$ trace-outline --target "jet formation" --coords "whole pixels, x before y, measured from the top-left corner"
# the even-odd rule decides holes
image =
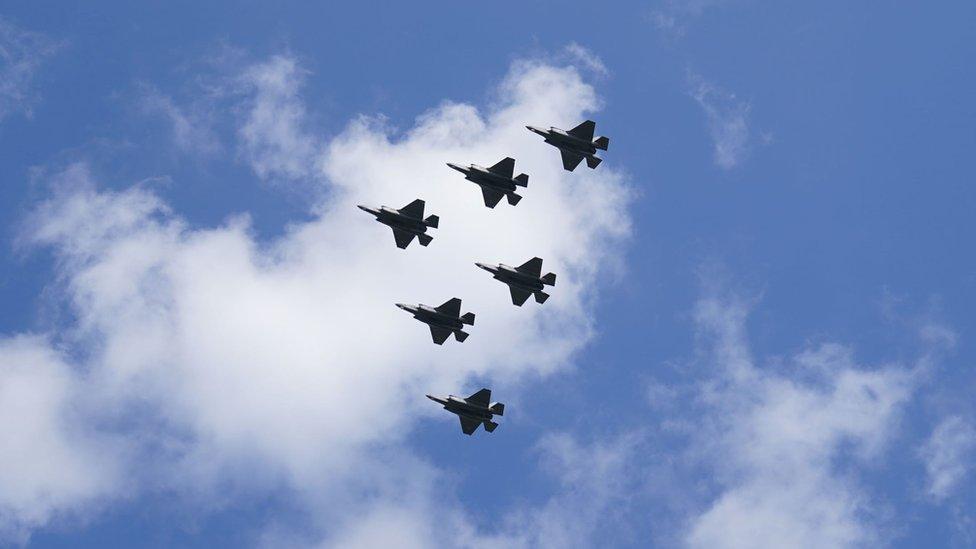
[[[428,228],[437,228],[439,223],[439,216],[431,215],[424,219],[425,202],[419,198],[398,210],[384,206],[377,208],[358,204],[358,208],[375,216],[377,221],[391,227],[398,248],[405,249],[416,236],[421,245],[427,247],[434,238],[426,233]]]
[[[507,157],[487,169],[474,164],[465,167],[450,163],[446,164],[451,168],[465,174],[465,179],[480,186],[485,204],[488,208],[494,208],[503,197],[507,197],[509,205],[516,206],[522,197],[515,193],[518,187],[527,187],[529,176],[523,173],[513,178],[515,161],[513,158]]]
[[[475,315],[470,312],[460,315],[461,299],[454,297],[438,307],[432,307],[423,304],[413,305],[398,303],[396,306],[412,314],[414,318],[428,325],[435,344],[442,345],[452,333],[458,342],[462,342],[470,335],[462,330],[464,325],[474,325]]]
[[[550,272],[543,276],[541,274],[543,260],[538,257],[534,257],[520,266],[515,268],[503,264],[493,265],[476,262],[476,266],[493,274],[493,277],[509,286],[513,305],[522,306],[527,299],[534,294],[537,303],[542,304],[549,298],[549,294],[542,291],[545,285],[554,286],[556,281],[556,275]]]
[[[570,130],[566,131],[553,127],[547,130],[532,126],[526,126],[527,129],[543,137],[545,142],[559,149],[561,154],[563,166],[567,171],[574,171],[581,161],[585,158],[589,168],[594,169],[602,162],[601,158],[595,156],[597,149],[607,151],[609,144],[609,138],[601,136],[594,139],[595,122],[587,120]]]
[[[609,137],[594,137],[595,122],[587,120],[567,132],[551,126],[548,130],[532,126],[525,127],[544,138],[545,142],[559,149],[564,169],[572,172],[585,159],[589,168],[595,169],[603,160],[595,155],[598,150],[607,151],[609,144]],[[515,159],[507,157],[488,168],[473,164],[466,166],[448,163],[449,167],[464,174],[466,179],[480,186],[486,208],[493,208],[506,197],[510,205],[516,206],[522,198],[516,191],[528,186],[529,175],[522,173],[515,177]],[[515,268],[502,264],[475,263],[478,267],[491,273],[495,279],[505,283],[509,288],[513,304],[520,307],[533,295],[538,304],[543,304],[550,296],[543,289],[547,286],[554,286],[556,281],[555,273],[542,274],[542,258],[535,257]],[[415,237],[425,248],[434,238],[427,233],[428,229],[438,227],[439,219],[435,214],[424,218],[425,202],[419,198],[401,208],[358,206],[392,229],[397,247],[405,250]],[[469,334],[463,330],[464,326],[474,324],[475,316],[472,312],[461,314],[461,299],[454,297],[438,307],[397,303],[397,307],[412,314],[414,318],[428,325],[434,343],[441,346],[452,334],[459,343],[465,341]],[[463,434],[471,435],[482,423],[487,432],[493,432],[499,425],[492,420],[494,415],[503,416],[504,404],[490,402],[491,390],[484,388],[466,398],[450,395],[446,397],[426,396],[459,417]]]
[[[492,421],[494,415],[504,415],[504,404],[490,402],[491,396],[491,389],[484,388],[466,398],[450,395],[446,397],[441,397],[426,395],[429,399],[442,405],[444,409],[459,416],[462,432],[467,435],[472,435],[479,425],[483,424],[486,431],[490,433],[496,429],[498,424]]]

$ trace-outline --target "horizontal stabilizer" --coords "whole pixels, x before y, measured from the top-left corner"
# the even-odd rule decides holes
[[[550,297],[547,293],[540,291],[538,291],[534,293],[536,301],[540,304],[545,303],[545,301]]]
[[[418,240],[421,246],[428,246],[433,239],[433,237],[429,235],[421,233],[417,235]]]
[[[529,179],[528,175],[523,173],[518,176],[514,178],[515,184],[522,187],[527,187]]]
[[[593,145],[597,148],[605,151],[608,150],[609,142],[609,137],[602,136],[593,141]]]
[[[554,286],[556,282],[556,274],[552,273],[549,273],[541,277],[541,281],[546,285]]]
[[[493,414],[501,416],[504,415],[504,411],[505,405],[502,403],[492,403],[490,407],[489,406],[489,411]]]
[[[518,204],[522,197],[519,195],[513,192],[507,194],[507,198],[510,205],[514,206]]]
[[[436,215],[430,215],[424,220],[424,224],[429,227],[434,228],[438,228],[439,221],[439,217]]]
[[[461,316],[460,319],[463,324],[474,325],[475,319],[475,314],[470,312]]]
[[[468,338],[469,334],[461,330],[455,330],[454,333],[455,339],[459,342],[463,342]]]
[[[486,431],[490,433],[494,431],[498,426],[498,424],[494,422],[487,420],[485,421],[484,422],[484,427]]]
[[[589,168],[594,169],[602,163],[602,159],[598,157],[590,155],[586,157],[586,161]]]

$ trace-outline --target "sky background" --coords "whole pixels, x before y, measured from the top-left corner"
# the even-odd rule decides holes
[[[378,546],[612,547],[976,546],[976,423],[974,358],[976,162],[976,6],[970,3],[674,1],[612,4],[544,2],[307,5],[303,3],[115,3],[7,2],[0,6],[0,203],[0,542],[43,547]],[[490,165],[507,154],[532,178],[520,206],[484,210],[475,188],[442,165],[447,161]],[[522,125],[570,127],[587,117],[611,140],[599,169],[562,173],[557,154]],[[364,202],[400,207],[418,196],[442,219],[430,248],[395,249],[389,231],[350,206]],[[560,277],[550,302],[513,308],[503,287],[469,264],[485,260],[517,265],[535,254]],[[455,293],[479,316],[467,343],[438,346],[392,302],[439,304]],[[465,437],[454,419],[422,397],[427,391],[468,395],[484,385],[507,407],[498,431]]]

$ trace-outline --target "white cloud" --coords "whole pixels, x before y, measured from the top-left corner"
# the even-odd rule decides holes
[[[589,445],[584,445],[571,435],[560,433],[547,435],[538,445],[542,455],[543,469],[559,481],[560,487],[545,503],[534,508],[513,510],[508,523],[509,540],[504,547],[591,547],[599,545],[601,529],[604,537],[623,522],[629,501],[641,480],[639,470],[643,466],[636,451],[642,440],[638,433],[598,439]]]
[[[35,97],[32,87],[35,74],[42,62],[58,49],[58,45],[41,34],[21,29],[0,15],[0,121],[13,112],[19,111],[30,117]]]
[[[689,78],[690,86],[690,94],[704,111],[708,127],[713,143],[714,151],[713,155],[715,163],[720,167],[727,170],[733,168],[742,162],[748,154],[750,146],[749,112],[751,108],[748,102],[739,100],[736,95],[720,88],[706,81],[699,75],[691,74]]]
[[[920,451],[920,456],[924,462],[927,475],[929,495],[937,501],[942,501],[956,491],[969,472],[971,462],[976,452],[976,431],[970,422],[959,416],[951,416],[944,419],[935,429]]]
[[[457,429],[457,425],[423,398],[426,392],[464,392],[473,376],[513,388],[519,380],[563,369],[592,336],[589,311],[597,275],[629,232],[628,190],[611,166],[572,174],[562,170],[557,153],[523,129],[526,124],[570,124],[596,105],[596,95],[574,69],[527,61],[517,62],[500,88],[501,103],[488,113],[466,104],[445,104],[420,116],[415,127],[398,136],[367,118],[356,119],[341,135],[320,147],[305,133],[304,106],[295,91],[303,70],[290,58],[275,57],[247,72],[257,94],[242,126],[243,152],[260,175],[292,177],[321,165],[317,178],[328,199],[311,206],[316,218],[291,226],[284,237],[268,242],[256,242],[243,215],[217,227],[192,229],[147,187],[103,192],[83,165],[73,166],[60,176],[59,192],[40,207],[25,238],[53,249],[76,325],[62,335],[87,358],[75,367],[87,371],[102,415],[144,418],[123,434],[147,446],[167,448],[148,465],[164,473],[168,489],[196,491],[257,490],[284,484],[311,500],[328,493],[316,511],[340,519],[344,508],[362,509],[355,519],[400,520],[406,511],[383,501],[366,506],[355,494],[392,492],[411,473],[425,470],[422,462],[390,482],[377,473],[407,458],[401,443],[426,415],[439,420],[429,428]],[[511,154],[532,178],[519,207],[484,208],[478,188],[445,166],[445,161],[491,163]],[[559,285],[545,306],[512,307],[506,288],[472,265],[479,260],[517,263],[538,254],[547,268],[559,274]],[[430,248],[396,249],[390,231],[354,207],[361,203],[401,206],[419,196],[428,200],[428,212],[442,216]],[[478,318],[466,343],[434,346],[425,327],[392,305],[400,301],[438,304],[457,295]],[[343,530],[350,540],[367,540],[353,521]],[[416,507],[429,486],[417,485]],[[375,455],[389,456],[377,466]]]
[[[103,496],[116,493],[122,489],[116,456],[119,452],[116,442],[100,438],[78,419],[80,382],[61,356],[52,350],[47,342],[34,337],[19,336],[0,339],[0,470],[0,540],[26,541],[31,529],[44,524],[54,516],[61,514],[80,514],[86,508],[90,508]]]
[[[249,66],[239,78],[239,83],[246,92],[252,94],[246,105],[247,114],[238,131],[240,142],[240,153],[256,174],[263,179],[281,179],[294,180],[313,177],[317,174],[317,163],[321,145],[318,139],[305,128],[306,110],[299,91],[307,73],[293,57],[278,55],[266,61]]]
[[[570,57],[574,61],[584,68],[599,76],[605,76],[609,75],[609,71],[602,59],[590,50],[575,42],[572,42],[565,47],[565,51]]]
[[[866,368],[856,363],[848,347],[828,343],[803,352],[769,370],[756,366],[746,343],[745,322],[748,310],[741,302],[708,297],[699,302],[696,319],[704,339],[713,342],[710,361],[719,372],[702,390],[709,419],[696,438],[701,454],[716,478],[717,492],[709,507],[692,519],[686,540],[692,547],[842,547],[881,543],[878,520],[859,481],[859,471],[881,456],[915,385],[915,369],[896,366]]]

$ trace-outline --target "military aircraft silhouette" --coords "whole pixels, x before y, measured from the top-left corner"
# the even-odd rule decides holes
[[[452,333],[458,342],[462,342],[470,335],[462,330],[464,325],[474,325],[475,315],[469,312],[460,316],[461,299],[454,297],[438,307],[431,307],[423,304],[413,305],[398,303],[396,306],[412,314],[418,320],[429,326],[433,342],[441,346]]]
[[[560,150],[564,168],[569,171],[573,171],[585,157],[589,168],[594,169],[602,162],[601,158],[595,156],[597,149],[607,151],[609,144],[609,138],[601,136],[594,139],[595,122],[587,120],[567,132],[558,128],[552,127],[547,130],[532,126],[525,126],[529,130],[544,137],[545,142],[552,145]]]
[[[413,238],[417,237],[421,245],[426,247],[434,238],[426,233],[428,228],[437,228],[439,223],[439,216],[431,215],[424,219],[425,202],[419,198],[398,210],[384,206],[377,208],[358,204],[358,208],[375,216],[377,221],[391,227],[398,248],[404,249],[412,242]]]
[[[514,192],[518,186],[527,187],[529,176],[523,173],[513,178],[515,159],[507,157],[487,169],[474,164],[465,167],[447,162],[448,166],[464,174],[466,179],[480,186],[482,191],[484,202],[488,208],[494,208],[503,196],[507,196],[508,201],[513,207],[523,198]]]
[[[498,424],[492,421],[493,415],[504,415],[504,403],[490,403],[491,393],[490,389],[484,388],[466,398],[450,395],[446,397],[438,397],[430,395],[425,395],[430,399],[442,405],[447,410],[459,416],[462,430],[466,435],[472,435],[479,425],[484,424],[486,432],[492,432],[497,428]]]
[[[541,272],[543,259],[535,257],[515,268],[502,264],[495,265],[476,263],[476,266],[493,274],[494,278],[508,285],[510,290],[513,304],[520,306],[534,293],[537,303],[543,303],[548,299],[549,295],[542,291],[545,285],[554,286],[556,281],[556,276],[553,272],[542,276]]]

